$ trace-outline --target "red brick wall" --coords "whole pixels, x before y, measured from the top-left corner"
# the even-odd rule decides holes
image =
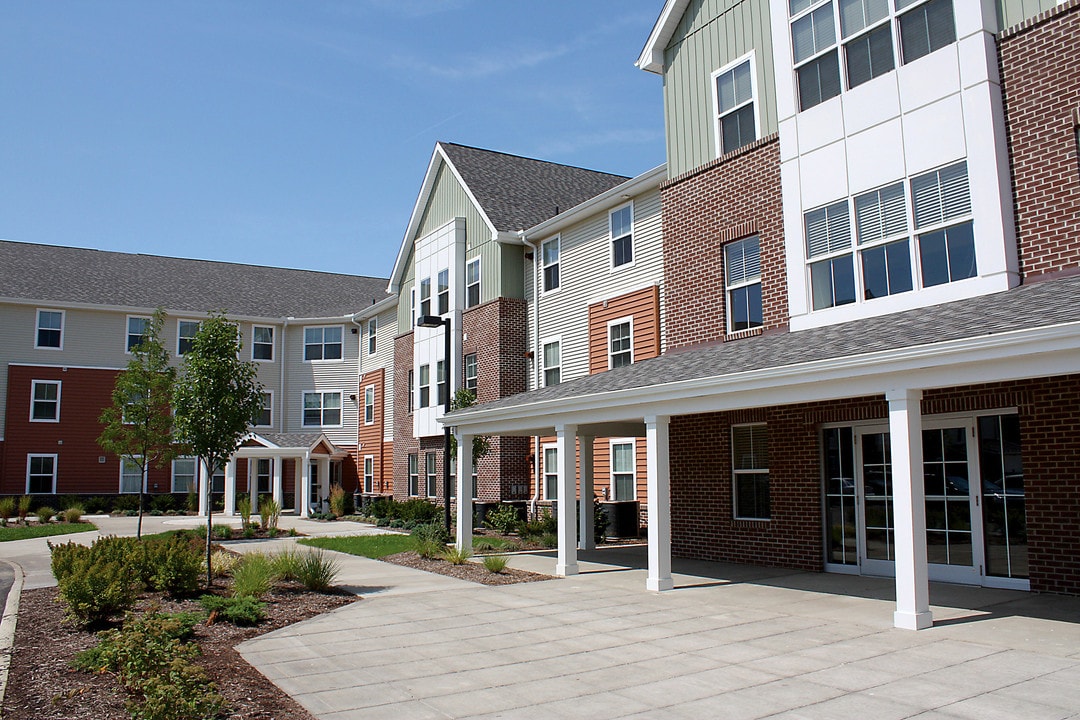
[[[998,44],[1008,137],[1010,146],[1020,270],[1024,277],[1080,270],[1080,171],[1076,133],[1080,118],[1080,25],[1080,2],[1075,0],[1001,34]]]
[[[413,366],[413,332],[398,336],[394,341],[394,373],[395,381],[393,385],[394,419],[394,428],[392,485],[394,496],[400,500],[408,497],[408,454],[417,451],[418,443],[413,434],[413,415],[408,410],[410,388],[408,382],[410,370]]]
[[[719,158],[691,172],[670,180],[662,186],[663,226],[667,347],[671,349],[723,339],[726,334],[723,249],[725,243],[754,234],[760,237],[762,275],[763,331],[787,326],[788,314],[780,171],[779,144],[775,134]]]

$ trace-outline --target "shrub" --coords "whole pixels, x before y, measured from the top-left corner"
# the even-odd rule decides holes
[[[68,615],[85,626],[105,620],[132,607],[139,589],[139,581],[122,562],[94,557],[92,552],[84,556],[74,555],[69,570],[58,584],[60,597],[67,607]]]
[[[64,495],[57,498],[57,502],[58,506],[61,511],[74,507],[82,507],[83,504],[78,495],[67,494],[69,495]]]
[[[231,575],[232,571],[239,562],[240,556],[233,553],[222,550],[215,550],[211,556],[211,570],[214,575],[219,577]],[[200,564],[200,570],[204,569]]]
[[[0,524],[6,526],[11,517],[15,516],[16,510],[16,500],[12,497],[4,497],[0,499]]]
[[[488,555],[483,558],[483,565],[488,571],[494,574],[500,574],[505,570],[508,563],[508,558],[503,555]]]
[[[556,548],[558,545],[558,539],[556,534],[552,533],[545,533],[539,537],[538,542],[545,548]]]
[[[77,523],[81,521],[83,513],[83,509],[78,506],[71,506],[64,510],[62,514],[64,522],[69,523]]]
[[[51,569],[58,582],[63,581],[72,572],[78,558],[90,555],[91,551],[90,547],[70,542],[54,545],[50,542],[48,543],[51,553]]]
[[[463,565],[471,556],[471,550],[468,548],[459,549],[455,546],[445,548],[442,554],[443,559],[454,565]]]
[[[265,618],[265,610],[266,604],[251,596],[225,597],[207,594],[200,597],[199,602],[211,614],[211,618],[220,618],[237,626],[255,626]]]
[[[251,597],[258,599],[267,594],[277,578],[277,573],[273,563],[269,557],[260,553],[252,553],[244,556],[242,560],[233,568],[233,597]]]
[[[377,520],[384,519],[389,519],[393,513],[393,506],[397,503],[391,498],[380,498],[368,504],[365,510],[366,515]]]
[[[183,536],[173,536],[166,539],[150,541],[147,554],[147,568],[151,573],[150,584],[154,589],[165,592],[174,598],[192,594],[198,589],[200,577],[202,573],[202,555],[198,547]]]
[[[334,485],[330,492],[329,502],[330,512],[336,519],[352,513],[353,509],[352,495],[346,492],[341,485]]]
[[[404,521],[412,521],[418,523],[425,524],[437,520],[440,515],[440,508],[429,501],[417,498],[406,501],[402,503],[397,503],[396,508],[396,513],[397,517]]]
[[[287,533],[289,537],[296,537],[300,535],[297,531],[295,527],[288,529],[288,533]]]
[[[56,510],[48,506],[41,506],[36,512],[37,519],[40,524],[48,524],[56,513]]]
[[[109,498],[99,496],[95,496],[88,499],[85,504],[86,512],[90,514],[106,514],[110,512],[111,506],[111,502]]]
[[[508,534],[514,531],[517,527],[519,523],[518,509],[511,505],[500,505],[499,507],[491,511],[487,514],[485,522],[486,526],[502,534]]]
[[[296,570],[297,574],[296,579],[300,582],[309,590],[319,592],[324,592],[330,589],[340,570],[340,566],[336,559],[326,554],[323,550],[319,549],[315,551],[302,553]]]
[[[277,537],[279,531],[277,527],[271,527],[266,529],[267,536],[272,539]]]
[[[242,521],[241,527],[246,529],[250,522],[252,511],[250,496],[242,496],[237,500],[236,507],[237,512],[240,516]]]
[[[199,500],[198,493],[195,486],[193,484],[187,492],[185,505],[188,512],[196,513],[199,508]]]
[[[138,495],[132,494],[125,494],[117,497],[113,503],[113,512],[117,513],[135,511],[139,510],[139,499]]]
[[[501,538],[475,538],[473,544],[473,548],[474,552],[511,552],[520,549],[519,543],[513,541],[505,540]]]
[[[159,515],[168,513],[175,509],[176,503],[174,497],[170,494],[162,494],[151,497],[149,504],[149,509],[151,514]]]
[[[216,539],[226,541],[232,539],[232,529],[230,526],[222,524],[215,524],[212,528],[212,536]]]
[[[276,573],[279,578],[286,581],[297,580],[299,576],[299,566],[301,559],[301,552],[294,548],[291,548],[274,555],[271,559]]]
[[[32,500],[31,496],[25,495],[19,498],[17,506],[17,514],[20,522],[25,523],[26,518],[29,513]]]
[[[243,538],[248,539],[254,538],[256,533],[254,528],[249,525],[245,525],[243,529],[242,534]]]
[[[553,534],[557,532],[557,519],[549,511],[544,510],[537,519],[520,524],[518,531],[523,538],[537,539],[547,534]]]
[[[450,540],[450,536],[443,525],[439,523],[426,523],[428,524],[417,525],[409,534],[419,542],[430,541],[445,545]]]
[[[279,503],[271,497],[267,496],[260,500],[258,508],[262,527],[267,530],[273,529],[277,529],[279,520],[281,513],[281,507]]]
[[[134,720],[188,720],[192,718],[217,718],[226,706],[224,698],[220,695],[202,667],[181,658],[176,658],[157,676],[147,678],[140,688],[143,694],[143,702],[129,701],[128,708]]]

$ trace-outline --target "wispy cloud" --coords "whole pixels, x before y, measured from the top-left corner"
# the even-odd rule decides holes
[[[538,157],[556,157],[576,154],[584,149],[610,145],[655,144],[664,134],[656,130],[625,128],[627,129],[613,129],[590,133],[569,134],[540,142],[536,147],[535,151]]]
[[[397,53],[390,56],[389,64],[396,68],[418,73],[425,76],[457,81],[481,79],[508,73],[524,68],[534,67],[569,53],[573,49],[568,45],[562,45],[551,48],[532,51],[514,48],[487,54],[463,55],[445,62],[436,63],[417,56]]]

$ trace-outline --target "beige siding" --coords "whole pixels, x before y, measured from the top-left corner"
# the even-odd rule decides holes
[[[1046,10],[1054,8],[1057,4],[1057,0],[997,0],[999,30],[1004,30],[1020,23]]]
[[[715,128],[711,76],[713,72],[752,51],[755,55],[755,80],[756,102],[761,136],[776,132],[777,128],[771,33],[768,0],[692,0],[665,52],[664,99],[669,177],[674,177],[702,165],[716,156]]]
[[[367,340],[365,336],[361,344],[361,359],[359,376],[381,368],[384,369],[384,389],[386,396],[384,400],[384,440],[393,440],[393,396],[392,392],[394,373],[394,339],[398,333],[397,310],[394,306],[379,313],[377,317],[378,327],[377,333],[376,352],[374,356],[367,354]],[[362,322],[366,333],[367,319]]]
[[[284,395],[279,401],[280,393],[275,393],[275,402],[280,402],[285,416],[284,432],[323,432],[333,443],[352,446],[357,443],[357,427],[360,399],[358,394],[360,333],[352,334],[351,329],[355,327],[347,318],[337,322],[312,322],[305,325],[292,325],[288,328],[286,341],[287,383]],[[306,426],[302,425],[303,393],[315,391],[340,391],[342,395],[342,427],[322,427]],[[339,361],[304,362],[304,327],[339,325],[343,327],[343,359]],[[350,395],[357,395],[357,400],[350,399]]]

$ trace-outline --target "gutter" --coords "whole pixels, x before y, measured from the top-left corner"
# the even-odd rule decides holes
[[[536,385],[537,389],[541,386],[540,382],[542,375],[540,364],[540,341],[539,332],[540,328],[539,289],[538,273],[536,269],[539,258],[539,247],[526,237],[526,231],[520,231],[519,235],[522,243],[531,249],[533,255],[532,272],[534,322],[533,343],[533,355]],[[540,467],[541,447],[541,439],[539,435],[533,436],[534,446],[534,494],[530,501],[529,510],[531,517],[536,517],[538,503],[541,492],[541,471]]]

